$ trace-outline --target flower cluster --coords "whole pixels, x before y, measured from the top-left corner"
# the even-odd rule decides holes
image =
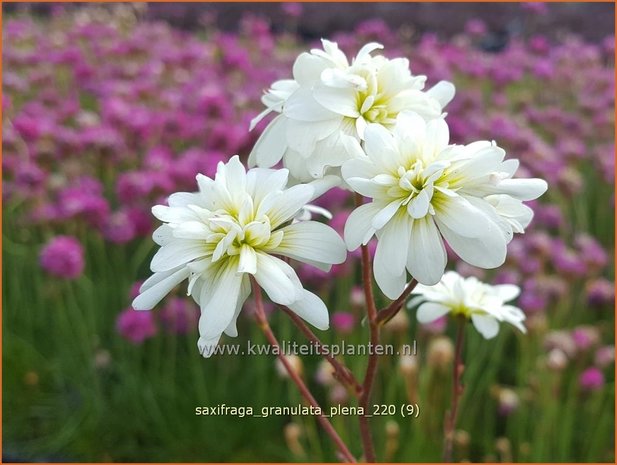
[[[397,141],[396,123],[415,111],[427,127],[443,125],[443,110],[447,111],[448,145],[495,139],[504,150],[520,158],[520,176],[544,178],[551,184],[550,199],[529,202],[536,220],[526,229],[531,212],[520,204],[520,194],[504,193],[479,196],[485,208],[482,225],[497,225],[504,237],[490,236],[500,246],[483,249],[472,236],[486,231],[455,230],[472,250],[462,251],[455,237],[439,224],[442,179],[450,168],[444,168],[439,180],[431,180],[433,192],[423,219],[410,215],[404,228],[434,223],[433,246],[408,264],[414,241],[407,242],[407,255],[397,253],[392,270],[378,266],[387,256],[386,241],[369,239],[373,231],[378,239],[397,227],[372,220],[362,223],[368,237],[354,237],[354,216],[389,199],[378,194],[351,216],[349,246],[367,242],[371,254],[379,247],[374,267],[383,290],[391,297],[398,293],[406,271],[426,283],[426,274],[435,280],[446,255],[460,273],[521,286],[520,307],[529,315],[541,315],[567,301],[568,289],[581,283],[590,311],[603,312],[614,300],[614,285],[608,272],[610,231],[594,220],[603,216],[604,202],[586,202],[587,214],[582,215],[578,201],[589,191],[611,203],[613,198],[614,145],[613,136],[614,78],[612,68],[614,37],[595,45],[567,35],[558,44],[541,35],[512,39],[501,53],[490,54],[480,50],[487,27],[475,20],[466,33],[446,42],[426,33],[411,47],[384,24],[376,20],[359,25],[355,32],[335,34],[334,41],[314,45],[314,51],[297,56],[301,46],[291,41],[280,47],[264,20],[254,17],[243,20],[239,34],[227,34],[207,26],[207,42],[161,24],[140,22],[138,26],[122,24],[98,11],[96,15],[83,12],[78,21],[67,14],[56,15],[48,22],[36,23],[25,17],[10,18],[5,26],[3,122],[3,198],[7,205],[19,205],[14,217],[21,228],[43,228],[46,234],[70,235],[83,242],[84,234],[100,234],[106,241],[121,245],[152,233],[151,204],[163,204],[171,192],[192,190],[197,171],[212,177],[220,160],[227,161],[230,154],[252,152],[249,163],[269,168],[279,160],[302,182],[327,174],[344,178],[340,166],[366,163],[379,168],[370,157],[371,126],[382,127]],[[333,212],[332,226],[341,235],[351,211],[346,190],[335,188],[313,201]],[[504,266],[493,276],[459,261],[457,255],[475,265],[475,259],[498,261],[497,253],[520,226],[528,232],[509,241]],[[330,294],[333,280],[324,280],[324,271],[300,262],[296,268],[300,280]],[[257,112],[256,95],[270,87],[263,100],[279,124],[246,131]],[[431,189],[410,185],[406,212],[421,204]],[[340,184],[349,190],[352,183],[378,187],[373,176],[352,172]],[[359,254],[353,251],[345,264],[335,265],[330,272],[340,278],[349,275]],[[496,180],[516,183],[515,178],[503,178],[502,164],[513,167],[511,160],[495,162]],[[431,249],[440,260],[430,260],[431,268],[416,269]],[[273,128],[281,131],[274,151],[267,150]],[[75,266],[72,272],[60,275],[69,278],[82,274],[83,266]],[[405,175],[391,174],[404,183],[412,166],[405,166]],[[457,82],[458,96],[450,101],[454,93],[448,81]],[[42,267],[64,260],[62,252]],[[473,205],[462,189],[455,194]],[[345,150],[323,152],[331,144]],[[293,79],[269,84],[291,73]],[[299,125],[306,129],[299,134],[289,132]],[[515,215],[502,212],[517,205]],[[456,148],[467,151],[474,143]]]

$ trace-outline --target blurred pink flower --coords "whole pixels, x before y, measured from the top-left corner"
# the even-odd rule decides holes
[[[157,334],[157,328],[153,313],[149,311],[138,311],[128,308],[123,311],[118,317],[116,323],[116,330],[122,337],[134,344],[140,344]]]
[[[186,334],[192,329],[196,327],[200,315],[199,310],[193,301],[185,298],[175,297],[170,297],[167,301],[160,313],[160,320],[168,332],[182,334]]]
[[[303,5],[298,2],[286,2],[281,4],[281,8],[284,13],[292,18],[296,18],[302,15],[303,9]]]
[[[81,275],[85,267],[83,249],[81,244],[76,238],[69,236],[57,236],[51,240],[45,245],[40,254],[40,263],[43,269],[54,276],[67,279],[75,279]]]
[[[337,331],[343,334],[350,334],[353,330],[356,323],[356,316],[349,312],[335,312],[331,318],[332,327]]]
[[[604,376],[601,370],[595,367],[591,367],[582,372],[579,378],[579,384],[582,389],[586,391],[596,391],[600,389],[604,386],[605,380]]]

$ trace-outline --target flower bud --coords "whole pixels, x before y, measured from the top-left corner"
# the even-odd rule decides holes
[[[320,385],[328,386],[332,385],[335,381],[334,375],[335,371],[334,367],[326,360],[322,360],[319,364],[317,370],[315,374],[315,379]]]
[[[501,388],[498,393],[498,409],[500,414],[506,416],[514,412],[518,407],[520,403],[519,397],[515,391],[511,389],[507,388]]]
[[[598,367],[603,368],[607,367],[613,364],[615,360],[615,346],[611,345],[601,347],[596,351],[595,356],[595,363]]]
[[[284,436],[288,447],[293,454],[301,457],[305,456],[305,452],[300,440],[303,434],[302,427],[296,423],[288,423],[284,428]]]
[[[551,370],[556,371],[561,371],[567,367],[568,361],[568,357],[561,349],[555,348],[550,351],[547,357],[546,362],[547,367]]]
[[[416,375],[418,370],[418,362],[416,356],[412,355],[404,355],[406,354],[400,356],[399,361],[399,370],[404,377],[407,377]]]
[[[291,366],[291,369],[301,377],[303,373],[303,366],[302,361],[299,356],[293,355],[283,355],[287,360]],[[289,378],[289,374],[286,367],[283,363],[280,358],[277,358],[275,364],[277,373],[283,378]]]
[[[355,286],[351,288],[350,297],[350,302],[352,306],[356,307],[361,308],[365,306],[365,296],[363,288],[359,286]]]
[[[34,386],[38,385],[39,381],[39,376],[37,372],[33,371],[28,371],[24,376],[24,384],[25,384],[29,386]]]
[[[450,366],[454,357],[454,347],[450,339],[444,336],[435,338],[429,344],[427,356],[427,365],[439,371],[446,371]]]
[[[331,403],[335,405],[338,404],[345,404],[349,399],[349,394],[346,388],[340,383],[335,383],[332,387],[329,393],[329,398]]]
[[[409,327],[409,317],[405,311],[401,310],[392,317],[384,326],[384,330],[389,331],[395,333],[406,333]]]
[[[395,454],[399,446],[400,427],[396,421],[392,420],[388,420],[385,425],[386,435],[385,460],[386,462],[390,462]]]
[[[500,462],[508,463],[512,463],[512,455],[511,444],[508,438],[504,437],[499,437],[496,441],[495,447],[497,451],[501,458]]]

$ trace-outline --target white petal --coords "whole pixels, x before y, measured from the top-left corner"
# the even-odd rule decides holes
[[[312,186],[305,184],[298,184],[284,191],[271,193],[265,196],[258,209],[257,218],[263,214],[267,215],[270,220],[272,231],[281,224],[291,219],[302,207],[308,203],[313,196],[314,190]]]
[[[426,135],[426,122],[421,116],[416,113],[408,111],[404,111],[398,114],[394,132],[400,140],[408,138],[415,142],[417,146],[423,147]]]
[[[168,198],[168,203],[170,207],[185,207],[191,204],[196,205],[200,205],[200,197],[198,193],[178,192],[171,194]]]
[[[357,54],[355,58],[355,61],[361,61],[364,59],[374,51],[380,49],[384,49],[383,45],[375,42],[371,42],[364,45]]]
[[[475,207],[466,199],[459,195],[451,197],[441,197],[438,203],[434,204],[436,212],[436,219],[461,236],[472,238],[476,238],[484,235],[490,221],[482,211]]]
[[[418,322],[425,324],[432,322],[445,315],[450,312],[450,308],[444,305],[432,302],[426,302],[421,304],[417,311],[416,315]]]
[[[211,277],[211,287],[205,286],[201,292],[200,298],[201,314],[199,322],[199,330],[200,336],[206,339],[211,339],[221,335],[233,319],[239,297],[241,284],[243,279],[243,275],[237,273],[237,260],[230,260],[219,268]]]
[[[302,86],[310,85],[319,80],[322,72],[327,66],[323,59],[305,52],[302,52],[296,59],[293,65],[293,75],[298,84]]]
[[[287,145],[289,148],[298,152],[304,156],[310,155],[315,149],[317,142],[324,139],[337,130],[340,125],[340,119],[327,119],[322,121],[308,122],[293,120],[287,122],[286,136]]]
[[[407,249],[409,245],[411,226],[411,221],[405,212],[400,212],[384,227],[380,234],[374,258],[374,273],[377,284],[385,295],[389,298],[394,300],[403,292],[406,282],[406,267]]]
[[[294,270],[285,262],[277,258],[258,251],[257,256],[257,270],[255,277],[258,283],[266,292],[272,301],[284,305],[288,305],[297,301],[301,296],[302,287]]]
[[[371,160],[378,166],[395,173],[399,166],[399,154],[392,135],[386,128],[378,124],[369,124],[364,132],[366,153]]]
[[[246,273],[255,274],[257,265],[257,258],[255,250],[250,245],[244,244],[241,246],[239,264],[237,271],[239,273]]]
[[[238,334],[236,324],[237,319],[246,300],[250,294],[251,290],[251,285],[249,277],[244,277],[241,282],[240,292],[233,318],[225,330],[225,334],[232,337],[236,337]]]
[[[313,196],[308,200],[313,201],[331,189],[335,187],[340,186],[341,180],[339,176],[333,175],[326,175],[319,179],[317,179],[308,183],[314,190]]]
[[[536,178],[530,179],[507,179],[500,182],[496,188],[497,193],[507,194],[517,199],[525,201],[533,200],[541,196],[548,188],[546,181]]]
[[[302,289],[301,297],[293,303],[287,305],[290,310],[291,310],[310,324],[321,330],[327,330],[329,327],[329,318],[328,311],[323,301],[316,295],[306,290]]]
[[[345,243],[350,251],[357,249],[361,245],[366,245],[375,232],[375,229],[371,225],[373,217],[378,214],[382,207],[374,202],[362,205],[354,210],[349,216],[345,225],[344,232]]]
[[[257,208],[263,199],[269,192],[283,190],[288,183],[289,171],[286,169],[268,169],[252,168],[247,174],[247,193],[252,197],[254,208]]]
[[[204,242],[192,240],[176,239],[161,247],[153,257],[150,268],[154,272],[166,271],[178,266],[185,264],[195,259],[205,255],[204,246]]]
[[[396,200],[391,202],[380,210],[378,214],[374,216],[372,220],[371,225],[374,229],[378,230],[384,227],[390,220],[399,210],[404,200]]]
[[[443,118],[437,118],[428,122],[426,128],[426,137],[424,147],[424,156],[429,155],[434,157],[447,147],[449,142],[449,130],[448,126]]]
[[[197,220],[198,218],[196,214],[191,210],[187,208],[183,207],[170,207],[162,205],[157,205],[152,208],[152,213],[155,217],[161,221],[169,223],[180,223],[186,221]]]
[[[389,186],[385,186],[378,184],[374,182],[369,179],[356,177],[352,177],[346,179],[347,184],[356,192],[366,197],[373,198],[381,198],[385,197]],[[428,200],[427,202],[427,209],[428,207]]]
[[[163,224],[156,229],[152,234],[152,238],[155,243],[162,246],[167,244],[173,240],[173,230],[168,224]]]
[[[340,115],[352,118],[356,118],[360,116],[357,105],[356,96],[356,91],[352,88],[335,88],[322,85],[314,88],[313,95],[315,100],[328,110]]]
[[[500,285],[496,285],[492,287],[497,293],[497,295],[504,301],[502,302],[507,302],[512,300],[516,298],[520,293],[520,289],[518,286],[511,284],[504,284]]]
[[[425,285],[434,285],[441,279],[444,272],[447,261],[447,257],[445,248],[439,232],[432,217],[426,217],[415,221],[414,220],[411,232],[411,236],[407,260],[407,267],[412,276],[419,282]]]
[[[427,192],[427,188],[424,188],[415,198],[410,201],[407,207],[407,211],[411,217],[417,219],[424,218],[427,214],[429,210],[430,200],[429,196]]]
[[[184,267],[170,274],[164,273],[156,273],[142,285],[140,295],[133,300],[132,305],[135,310],[150,310],[157,304],[177,285],[189,276],[189,272],[188,268]]]
[[[203,222],[197,221],[188,221],[180,224],[172,230],[173,238],[180,239],[205,240],[212,232]]]
[[[224,166],[224,173],[225,183],[228,191],[232,194],[240,192],[242,193],[246,192],[246,169],[240,161],[238,155],[234,155]],[[221,163],[219,163],[219,170],[217,170],[217,179],[220,175],[221,171]]]
[[[364,156],[363,158],[353,159],[346,161],[342,166],[341,172],[344,179],[346,180],[350,178],[359,178],[370,179],[379,174],[379,171],[374,163],[368,157]]]
[[[505,261],[507,249],[506,248],[506,241],[498,226],[490,221],[485,235],[479,238],[471,238],[463,236],[456,232],[450,229],[436,217],[436,221],[440,231],[447,242],[458,256],[468,263],[472,265],[487,269],[495,268],[502,265]]]
[[[285,105],[283,111],[284,115],[291,119],[310,122],[326,120],[336,118],[340,118],[340,116],[324,107],[314,99],[310,88],[300,88],[295,93],[290,96]]]
[[[208,338],[200,337],[198,340],[198,348],[199,352],[204,358],[208,358],[215,353],[216,348],[220,339],[221,334],[212,338]]]
[[[431,88],[426,91],[427,95],[437,100],[442,108],[446,106],[455,96],[455,86],[451,82],[447,81],[440,81]]]
[[[286,127],[287,119],[284,115],[279,115],[269,123],[251,150],[248,160],[248,167],[259,166],[265,168],[269,168],[273,166],[281,160],[287,147],[285,142],[286,138]]]
[[[472,314],[471,319],[474,326],[478,331],[485,339],[489,339],[494,338],[498,334],[499,328],[499,324],[497,320],[492,316],[476,314]]]
[[[286,256],[301,261],[306,259],[327,264],[339,264],[344,262],[347,254],[345,244],[338,234],[330,227],[322,223],[311,221],[305,221],[292,224],[281,229],[284,233],[283,240],[277,248],[274,253]]]

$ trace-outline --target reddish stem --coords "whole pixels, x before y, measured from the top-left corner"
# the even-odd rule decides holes
[[[289,361],[281,349],[279,343],[271,329],[265,314],[261,293],[261,289],[254,279],[251,278],[252,285],[255,298],[256,318],[259,326],[272,346],[278,349],[277,352],[279,359],[292,380],[298,388],[301,394],[308,402],[312,406],[321,412],[321,407],[313,396],[304,382],[291,365]],[[350,463],[356,463],[355,459],[328,419],[322,413],[316,418],[338,448],[343,458]]]
[[[454,433],[455,429],[458,410],[459,401],[463,391],[463,386],[461,382],[461,378],[464,368],[462,357],[463,344],[466,320],[463,317],[459,320],[456,339],[455,358],[453,366],[453,377],[451,407],[449,413],[446,418],[444,430],[444,443],[443,462],[452,462]]]
[[[377,318],[377,322],[380,326],[386,323],[398,313],[401,309],[405,301],[417,285],[417,281],[413,279],[407,286],[401,295],[387,307],[382,310],[378,312]]]
[[[334,357],[329,353],[325,354],[322,354],[325,358],[335,370],[335,377],[345,384],[353,389],[353,393],[357,396],[362,392],[362,387],[348,367]],[[315,343],[319,348],[323,347],[323,343],[304,322],[301,318],[288,308],[284,306],[279,307],[290,317],[293,322],[309,340]]]

